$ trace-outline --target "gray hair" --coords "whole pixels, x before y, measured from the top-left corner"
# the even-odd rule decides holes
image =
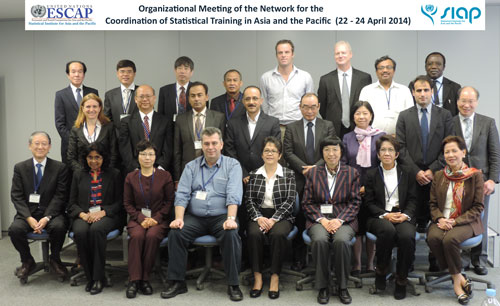
[[[39,135],[44,135],[48,140],[50,145],[51,143],[51,139],[48,133],[44,131],[37,131],[33,132],[30,136],[29,141],[29,143],[31,146],[34,136]]]
[[[222,134],[221,130],[215,127],[207,127],[202,131],[201,136],[203,139],[203,136],[207,136],[209,137],[215,134],[218,134],[219,138],[219,139],[222,143]]]

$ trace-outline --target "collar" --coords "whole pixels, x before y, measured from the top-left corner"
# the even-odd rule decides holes
[[[351,77],[353,72],[352,64],[349,69],[347,71],[343,71],[338,67],[337,66],[337,70],[339,78],[343,77],[343,73],[346,73],[347,75],[347,77]]]
[[[438,84],[442,84],[443,82],[443,80],[444,76],[442,74],[440,77],[434,80],[435,82],[436,80]]]
[[[96,122],[96,127],[101,128],[102,126],[102,125],[98,119]],[[87,126],[87,122],[85,120],[84,125]]]
[[[382,162],[380,162],[380,167],[384,173],[391,173],[396,172],[397,168],[397,161],[396,159],[394,167],[388,170],[386,170],[383,166]]]
[[[246,113],[247,119],[249,123],[254,123],[255,125],[258,121],[259,117],[261,113],[260,109],[259,112],[255,117],[255,120],[252,120],[249,116],[247,111]]]
[[[187,96],[187,89],[189,86],[190,82],[189,81],[184,85],[180,85],[177,81],[176,84],[176,92],[180,91],[181,86],[183,86],[185,90]]]
[[[76,89],[79,88],[80,88],[82,97],[83,99],[83,84],[79,86],[81,87],[76,87],[71,83],[70,82],[70,86],[73,92],[76,93]]]
[[[341,164],[339,160],[339,163],[336,170],[338,170],[333,174],[331,174],[330,170],[329,170],[327,165],[325,161],[325,168],[327,175],[327,176],[332,177],[337,174],[339,173],[340,169],[340,164]]]
[[[295,65],[293,65],[292,70],[290,73],[290,77],[293,73],[294,74],[298,73],[299,70],[298,69]],[[281,75],[278,70],[278,66],[276,66],[273,71],[273,74],[276,74]]]
[[[318,118],[315,118],[311,121],[308,120],[304,118],[302,118],[304,126],[304,128],[308,128],[307,127],[308,122],[312,122],[313,123],[313,127],[317,126],[316,125],[316,119]]]
[[[430,103],[429,103],[427,107],[426,107],[428,115],[429,114],[431,113],[432,105],[434,104]],[[420,110],[424,107],[422,107],[417,103],[415,103],[416,106],[419,113],[422,111]]]
[[[206,160],[204,156],[201,157],[200,167],[207,166],[205,167],[210,168],[206,162]],[[222,155],[223,157],[222,153],[219,158],[215,164],[219,169],[222,165]]]
[[[466,117],[459,113],[458,115],[459,115],[460,122],[463,122],[466,118],[470,118],[472,122],[474,122],[475,112],[469,117]]]
[[[240,93],[242,92],[239,92],[236,94],[235,103],[239,102],[240,99],[242,94]],[[229,102],[230,102],[231,98],[230,94],[227,91],[226,94],[226,101]]]
[[[198,112],[204,117],[206,117],[206,114],[207,108],[205,105],[205,107],[202,111]],[[193,117],[194,117],[199,113],[197,112],[196,111],[193,107],[192,111],[193,109]]]
[[[120,85],[121,89],[122,94],[125,89],[129,89],[131,91],[135,90],[135,86],[134,81],[128,88],[126,87],[122,84]]]
[[[267,173],[265,169],[265,166],[263,165],[256,171],[256,175],[257,174],[263,175],[266,179],[271,179],[267,177]],[[274,177],[279,176],[279,177],[283,177],[283,170],[282,166],[278,163],[276,171],[274,175]]]
[[[147,115],[149,117],[147,118],[151,120],[153,116],[154,110],[152,110],[152,111],[146,114],[141,111],[139,111],[140,116],[142,121],[144,121],[144,117]]]
[[[398,84],[393,81],[392,80],[390,87],[389,85],[389,89],[395,88],[399,87]],[[381,89],[385,90],[385,88],[381,85],[379,80],[377,80],[376,84],[375,82],[375,87],[381,88]]]
[[[47,162],[47,158],[46,156],[42,162],[41,161],[42,167],[43,168],[45,168]],[[37,169],[36,165],[39,163],[33,156],[33,163],[35,170]]]

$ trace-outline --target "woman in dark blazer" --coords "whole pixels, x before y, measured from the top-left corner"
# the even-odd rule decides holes
[[[105,253],[108,233],[119,227],[122,214],[122,186],[119,171],[109,167],[108,153],[100,143],[93,143],[85,148],[81,153],[86,160],[83,169],[75,172],[73,176],[68,210],[68,214],[72,221],[72,229],[79,256],[88,282],[84,290],[93,294],[101,293],[104,286]]]
[[[351,241],[358,228],[357,217],[361,200],[360,194],[359,173],[353,167],[339,163],[344,150],[343,145],[338,137],[324,139],[319,145],[326,165],[311,168],[307,177],[302,203],[302,207],[306,217],[306,227],[311,238],[311,247],[316,269],[315,280],[315,286],[319,291],[317,299],[320,304],[328,304],[329,296],[329,282],[330,276],[329,265],[330,251],[332,248],[335,258],[334,264],[337,283],[339,289],[338,294],[342,303],[349,304],[352,300],[347,288],[347,281],[351,266]]]
[[[369,214],[366,229],[377,237],[376,246],[376,253],[377,257],[375,286],[377,290],[384,291],[386,286],[386,277],[390,270],[391,255],[393,247],[398,247],[396,270],[396,281],[394,297],[399,300],[405,298],[408,272],[414,260],[415,248],[415,212],[417,203],[416,194],[415,178],[411,176],[409,171],[396,162],[399,155],[400,145],[394,137],[385,134],[377,140],[376,145],[380,166],[369,170],[367,174],[364,204]]]
[[[102,101],[96,94],[90,93],[83,97],[80,105],[79,112],[74,125],[71,129],[69,137],[69,141],[67,155],[67,159],[69,166],[73,172],[85,168],[86,158],[82,158],[81,152],[90,144],[96,142],[101,143],[106,151],[109,152],[110,160],[110,167],[116,167],[116,162],[118,154],[115,134],[113,129],[113,125],[103,112],[103,105]]]
[[[246,206],[250,220],[247,228],[249,254],[255,279],[253,288],[250,292],[250,297],[257,297],[261,295],[263,284],[262,279],[263,247],[266,240],[270,241],[271,265],[271,280],[268,296],[272,299],[279,298],[279,275],[286,255],[287,243],[287,237],[292,228],[293,216],[293,209],[296,199],[295,177],[293,171],[282,166],[278,163],[282,155],[282,146],[281,141],[272,136],[264,138],[262,157],[264,165],[258,169],[250,172],[250,179],[245,192]]]
[[[351,107],[351,119],[355,124],[354,130],[344,135],[343,140],[346,152],[343,155],[342,161],[348,165],[356,169],[360,175],[361,182],[360,193],[362,197],[365,193],[366,179],[366,174],[369,169],[376,168],[378,164],[376,146],[376,142],[385,132],[371,127],[374,119],[374,113],[370,104],[365,101],[358,101]],[[351,274],[356,277],[359,277],[361,270],[361,258],[363,237],[366,231],[366,224],[368,213],[363,203],[360,209],[358,216],[359,225],[356,242],[353,247],[354,257],[353,265]],[[366,238],[366,246],[367,260],[366,271],[374,271],[373,262],[375,254],[375,244]]]
[[[468,167],[463,160],[466,155],[466,145],[463,139],[457,136],[447,136],[442,143],[442,149],[446,164],[445,168],[435,173],[431,188],[430,199],[430,211],[432,223],[428,230],[427,242],[441,269],[447,268],[453,280],[454,290],[460,304],[464,305],[468,303],[472,296],[471,282],[465,275],[461,273],[462,267],[460,243],[472,237],[483,233],[483,227],[481,219],[481,214],[484,208],[483,201],[483,193],[484,183],[482,174],[480,170]]]

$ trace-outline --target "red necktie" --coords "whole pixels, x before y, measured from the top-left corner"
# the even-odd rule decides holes
[[[181,92],[179,96],[179,102],[180,104],[183,108],[182,112],[185,112],[186,108],[186,96],[185,89],[182,85],[181,88],[180,86]]]
[[[230,103],[229,108],[230,113],[232,113],[234,111],[235,105],[235,99],[231,98],[233,99],[230,99]]]
[[[146,140],[149,140],[150,138],[150,128],[149,123],[148,116],[145,116],[144,119],[144,135]]]

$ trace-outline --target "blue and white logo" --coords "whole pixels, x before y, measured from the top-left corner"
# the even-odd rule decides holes
[[[434,20],[432,16],[434,16],[437,12],[438,8],[431,4],[427,4],[424,8],[423,4],[421,7],[421,12],[431,20],[434,25]]]

